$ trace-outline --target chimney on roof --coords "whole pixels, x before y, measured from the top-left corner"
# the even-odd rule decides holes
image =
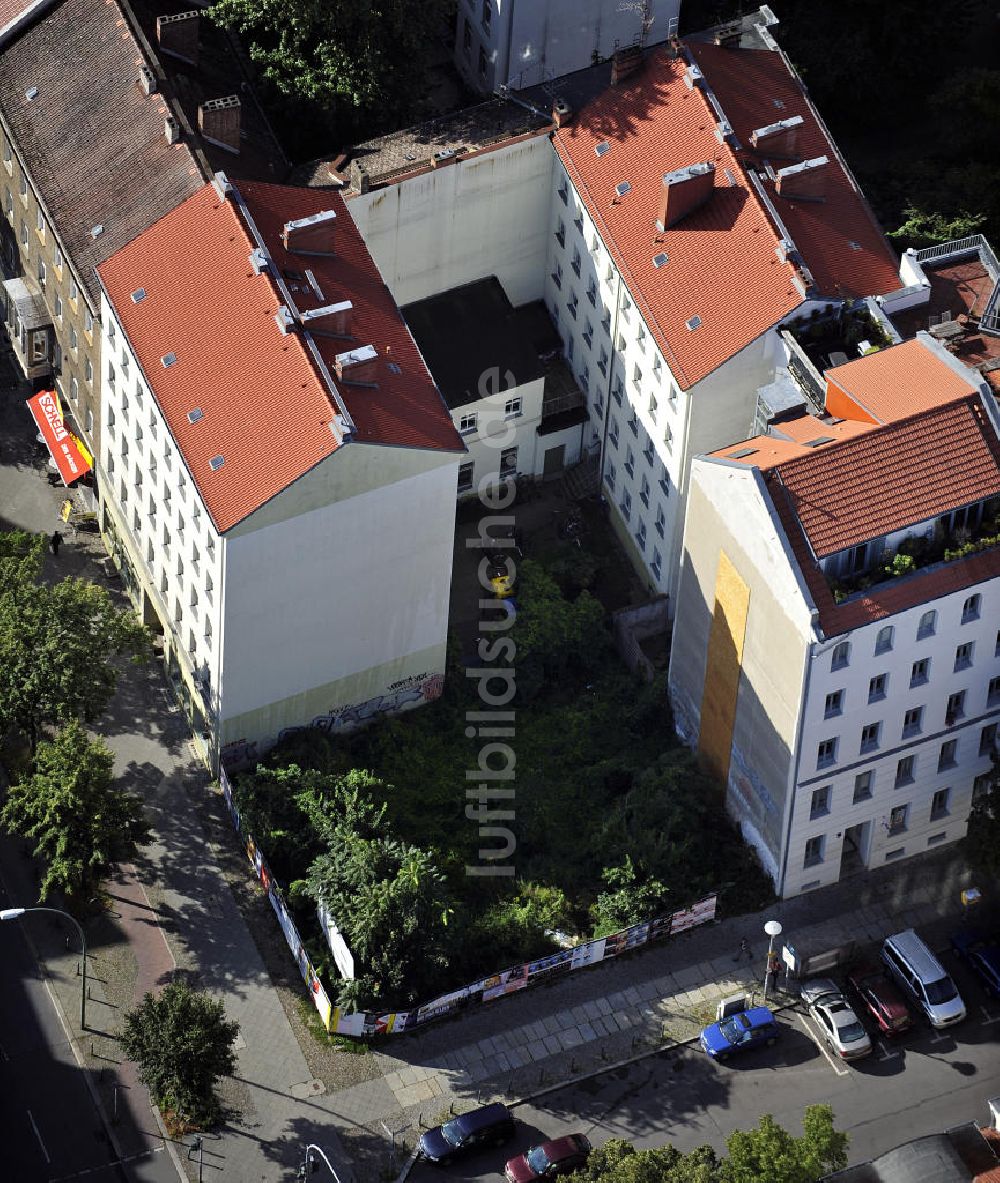
[[[714,162],[700,162],[664,175],[661,205],[656,227],[661,232],[674,225],[689,214],[703,205],[711,198],[714,187]]]
[[[200,14],[196,9],[175,14],[158,16],[156,22],[157,43],[163,52],[191,64],[198,64]]]
[[[553,103],[552,112],[552,118],[553,122],[557,128],[567,125],[571,122],[573,112],[569,103],[564,98],[556,98]]]
[[[351,338],[351,330],[353,306],[351,301],[344,301],[304,311],[299,315],[302,323],[322,335]]]
[[[797,158],[796,147],[799,130],[804,122],[802,115],[796,115],[767,126],[755,129],[750,136],[751,145],[763,156],[774,158]]]
[[[235,154],[240,153],[240,137],[241,105],[238,95],[231,95],[224,98],[209,100],[198,106],[198,128],[205,140]]]
[[[615,50],[612,56],[611,86],[616,86],[627,77],[636,72],[643,65],[642,46],[635,45]]]
[[[284,224],[282,235],[282,242],[285,249],[292,253],[310,255],[334,255],[334,224],[337,214],[332,210],[325,210],[309,216],[289,221]]]
[[[140,68],[139,76],[138,80],[141,88],[146,95],[150,95],[157,91],[157,80],[155,74],[147,65],[143,64]]]
[[[164,120],[164,133],[167,144],[173,144],[178,142],[180,138],[180,126],[176,118],[171,115],[167,115]]]
[[[828,159],[825,155],[782,168],[776,173],[776,192],[787,199],[820,202],[825,200],[826,187],[828,174]]]
[[[374,346],[366,345],[335,356],[335,370],[337,378],[347,384],[376,385],[378,354]]]

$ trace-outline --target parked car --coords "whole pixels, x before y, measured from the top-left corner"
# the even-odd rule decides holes
[[[904,998],[899,990],[882,970],[872,965],[868,965],[855,970],[848,976],[848,980],[869,1013],[875,1020],[881,1033],[888,1036],[894,1036],[903,1033],[912,1026],[912,1019]]]
[[[571,1173],[584,1165],[591,1151],[591,1144],[588,1138],[579,1132],[543,1143],[508,1161],[504,1173],[509,1183],[529,1183],[533,1180]]]
[[[763,1044],[771,1047],[780,1034],[780,1029],[770,1008],[760,1006],[741,1011],[722,1020],[705,1027],[700,1036],[701,1047],[711,1058],[721,1060],[735,1052],[744,1051]]]
[[[951,940],[952,948],[969,966],[979,978],[987,992],[993,996],[1000,998],[1000,938],[991,936],[978,929],[966,929],[952,935]]]
[[[514,1118],[505,1105],[498,1103],[493,1103],[457,1116],[439,1126],[425,1131],[420,1137],[418,1146],[420,1155],[434,1164],[444,1164],[464,1154],[489,1145],[500,1145],[514,1136]]]
[[[953,981],[926,944],[912,928],[886,937],[882,945],[881,957],[893,977],[913,1000],[934,1028],[945,1028],[966,1018],[966,1007]]]
[[[860,1058],[872,1053],[872,1046],[870,1037],[840,989],[833,980],[820,978],[809,981],[803,985],[801,995],[830,1048],[842,1059],[849,1060]]]

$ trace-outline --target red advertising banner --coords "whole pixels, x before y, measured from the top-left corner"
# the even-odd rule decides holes
[[[27,400],[28,407],[64,482],[68,486],[77,480],[92,468],[92,464],[82,453],[73,435],[65,426],[55,392],[50,390],[40,392]]]

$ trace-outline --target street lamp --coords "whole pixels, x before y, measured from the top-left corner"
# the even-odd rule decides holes
[[[774,939],[782,933],[782,926],[780,922],[776,920],[770,920],[765,923],[764,930],[769,939],[767,959],[767,966],[765,974],[763,996],[763,1000],[766,1001],[770,976],[773,954]]]
[[[40,906],[36,907],[0,909],[0,921],[7,921],[17,919],[27,913],[47,912],[60,915],[75,925],[80,937],[82,949],[82,985],[80,1019],[82,1030],[86,1030],[86,1007],[87,987],[86,983],[87,963],[86,942],[82,927],[76,919],[69,913],[60,909]]]

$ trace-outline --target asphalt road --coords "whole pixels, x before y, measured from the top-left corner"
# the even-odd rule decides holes
[[[662,1053],[515,1109],[519,1129],[515,1141],[451,1166],[443,1172],[450,1179],[466,1181],[496,1177],[508,1158],[543,1140],[576,1131],[585,1133],[595,1145],[611,1138],[624,1138],[643,1148],[672,1144],[685,1151],[706,1143],[723,1152],[728,1133],[752,1127],[763,1113],[771,1113],[788,1131],[799,1134],[804,1106],[825,1101],[833,1106],[837,1127],[850,1133],[850,1162],[862,1162],[914,1137],[973,1120],[988,1120],[987,1098],[1000,1095],[1000,1002],[990,999],[951,954],[941,958],[954,977],[969,1009],[969,1018],[955,1027],[938,1033],[921,1023],[893,1044],[878,1040],[874,1054],[849,1066],[826,1053],[809,1018],[788,1010],[780,1017],[784,1037],[772,1048],[761,1048],[720,1066],[695,1048]],[[412,1183],[442,1180],[441,1170],[419,1161],[410,1176]]]
[[[102,1123],[24,934],[28,917],[0,924],[0,1144],[0,1175],[11,1183],[59,1180],[86,1170],[87,1183],[111,1183],[126,1178],[117,1166]],[[31,925],[49,923],[45,916],[30,917]]]

